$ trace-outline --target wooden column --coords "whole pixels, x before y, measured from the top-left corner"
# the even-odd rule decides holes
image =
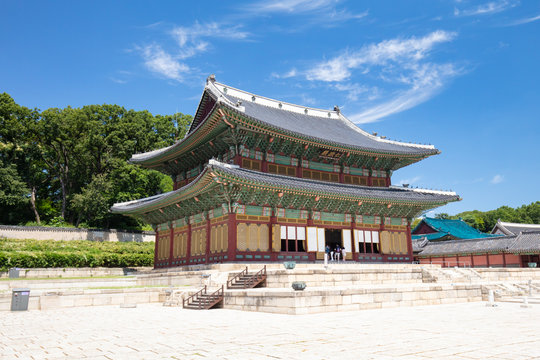
[[[237,238],[237,230],[236,213],[228,213],[228,246],[227,257],[229,262],[236,260]]]
[[[186,264],[190,265],[189,264],[189,260],[191,259],[191,243],[192,233],[191,229],[192,229],[191,223],[188,216],[187,221],[188,225],[187,232],[187,240],[186,259]]]
[[[486,253],[487,267],[491,266],[490,265],[489,253]]]
[[[209,262],[210,253],[211,237],[211,222],[208,214],[206,214],[206,250],[205,257],[206,255],[205,262],[207,265]]]
[[[471,259],[471,268],[474,268],[474,255],[472,254],[470,255]]]
[[[169,267],[171,266],[173,261],[172,261],[174,257],[173,255],[174,249],[174,229],[172,220],[169,227],[170,231],[170,237],[169,256]]]
[[[156,226],[155,235],[155,245],[154,262],[154,269],[156,269],[156,267],[158,259],[158,250],[159,232],[159,228],[160,227]]]
[[[351,232],[351,249],[349,249],[351,253],[352,259],[353,261],[357,261],[358,256],[357,255],[356,248],[358,243],[357,242],[355,238],[355,215],[354,217],[352,213],[351,216],[351,228],[350,226]]]
[[[270,215],[269,230],[269,240],[268,238],[269,244],[269,252],[272,253],[273,251],[273,229],[275,224],[277,224],[277,217],[272,213],[271,217]]]
[[[410,221],[407,220],[406,235],[407,239],[407,243],[408,255],[411,262],[414,260],[413,255],[412,241],[412,237],[411,230]]]

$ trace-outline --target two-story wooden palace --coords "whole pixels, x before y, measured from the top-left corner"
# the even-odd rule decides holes
[[[460,199],[455,193],[391,186],[391,175],[393,171],[440,152],[432,146],[397,142],[366,133],[346,118],[337,107],[332,111],[304,107],[262,97],[216,82],[214,76],[209,76],[192,124],[184,139],[169,147],[133,156],[130,162],[167,173],[174,179],[174,191],[147,198],[114,205],[111,211],[141,218],[155,226],[156,232],[155,268],[219,262],[258,261],[268,262],[288,260],[311,261],[324,258],[325,245],[346,247],[347,259],[362,262],[411,262],[413,258],[410,231],[410,220],[424,211]]]

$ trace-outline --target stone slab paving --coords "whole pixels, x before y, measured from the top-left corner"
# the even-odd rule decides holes
[[[540,304],[525,309],[514,303],[498,303],[498,307],[486,307],[484,302],[385,309],[306,315],[273,314],[219,309],[207,311],[196,311],[153,304],[140,305],[136,308],[121,308],[117,306],[107,306],[72,308],[45,311],[5,312],[0,315],[0,359],[200,359],[487,359],[540,359]]]

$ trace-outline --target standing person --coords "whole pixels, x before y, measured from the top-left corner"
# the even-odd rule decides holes
[[[327,261],[330,256],[330,251],[331,253],[330,246],[327,244],[325,248],[325,255],[327,260],[325,261]]]
[[[331,257],[331,261],[334,261],[335,249],[332,248],[330,251]]]
[[[338,263],[339,261],[340,256],[341,252],[341,249],[339,245],[340,244],[336,245],[335,254],[335,258]]]
[[[342,257],[344,263],[346,260],[346,251],[345,247],[343,247],[342,252]]]

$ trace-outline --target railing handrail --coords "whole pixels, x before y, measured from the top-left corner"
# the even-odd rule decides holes
[[[262,279],[266,274],[266,265],[263,265],[265,266],[250,278],[250,288],[256,280]]]
[[[183,307],[185,307],[185,302],[187,301],[189,305],[189,300],[199,296],[199,294],[205,293],[206,295],[207,290],[207,286],[205,285],[202,289],[198,291],[194,294],[190,296],[186,299],[183,299]],[[199,306],[200,308],[200,303]]]
[[[228,280],[227,281],[227,286],[228,288],[232,284],[234,280],[242,276],[243,275],[248,273],[248,266],[246,266],[246,268],[240,272],[235,275],[232,279]]]

